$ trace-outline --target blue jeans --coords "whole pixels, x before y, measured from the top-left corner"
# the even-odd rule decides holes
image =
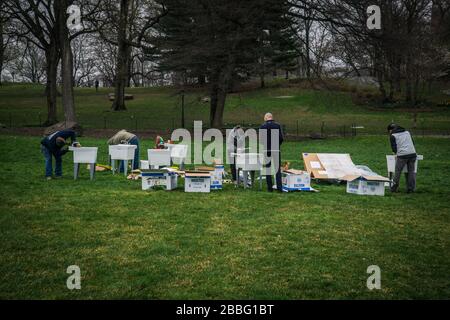
[[[53,172],[52,159],[52,153],[45,146],[41,145],[41,151],[45,159],[45,176],[48,177],[52,177]],[[55,156],[55,164],[56,162],[55,171],[55,176],[60,177],[62,176],[62,157],[60,156]]]
[[[128,143],[131,145],[136,145],[137,147],[135,150],[135,152],[133,170],[135,170],[139,169],[140,152],[139,147],[139,140],[137,136],[134,136]],[[124,161],[121,161],[120,163],[119,172],[124,172]]]

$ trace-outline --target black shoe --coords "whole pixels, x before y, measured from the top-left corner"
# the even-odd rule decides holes
[[[407,190],[407,193],[410,194],[415,193],[415,191],[413,190]]]

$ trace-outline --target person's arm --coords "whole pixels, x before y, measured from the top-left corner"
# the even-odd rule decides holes
[[[411,139],[412,142],[415,149],[415,141],[411,133],[409,132]]]
[[[282,131],[282,127],[280,124],[279,135],[279,146],[281,146],[284,140],[283,129]]]
[[[69,150],[68,147],[64,146],[66,147],[62,147],[62,148],[57,150],[55,154],[55,156],[61,156],[61,157],[65,155]]]
[[[396,139],[394,135],[392,135],[390,136],[390,140],[392,151],[396,154],[397,152],[397,146]]]
[[[71,131],[69,136],[71,140],[72,145],[75,146],[77,143],[78,145],[77,138],[75,131]]]

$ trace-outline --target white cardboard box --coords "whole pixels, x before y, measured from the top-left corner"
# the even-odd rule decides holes
[[[294,191],[313,191],[310,185],[311,183],[311,178],[309,172],[291,169],[289,170],[283,171],[282,175],[282,179],[283,191],[287,192]]]
[[[212,180],[211,181],[211,189],[216,190],[221,190],[223,187],[223,179],[225,171],[224,166],[225,165],[215,165],[215,169],[211,173]]]
[[[168,190],[173,190],[177,188],[178,175],[173,172],[169,172],[161,170],[150,170],[152,171],[142,172],[141,177],[142,175],[142,190],[148,190],[155,187],[160,186],[164,186]]]
[[[185,192],[192,192],[209,193],[211,189],[211,174],[208,172],[186,172],[185,175]]]
[[[225,170],[224,165],[216,165],[213,167],[196,167],[196,170],[200,172],[206,172],[210,173],[211,179],[211,190],[222,190],[223,188],[223,179],[225,172]]]
[[[385,196],[385,183],[390,181],[389,179],[382,177],[360,176],[354,176],[353,178],[349,177],[346,177],[347,183],[347,193],[359,195],[380,196]]]

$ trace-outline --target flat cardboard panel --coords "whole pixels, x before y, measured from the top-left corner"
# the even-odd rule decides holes
[[[319,179],[328,179],[328,175],[323,173],[325,170],[321,163],[321,168],[313,168],[311,164],[311,162],[316,162],[320,163],[320,161],[316,153],[304,153],[302,154],[306,171],[314,178]]]
[[[352,181],[362,176],[367,180],[374,181],[381,181],[388,182],[390,180],[379,175],[373,176],[364,175],[362,171],[355,166],[349,154],[325,154],[303,153],[303,158],[306,170],[310,173],[313,178],[318,179],[330,179],[348,181]],[[320,163],[321,168],[317,169],[313,168],[312,163]],[[318,167],[317,164],[313,167]]]
[[[360,174],[360,170],[355,166],[349,154],[316,154],[323,166],[327,172],[328,178],[331,179],[342,180],[343,177],[347,175]]]

